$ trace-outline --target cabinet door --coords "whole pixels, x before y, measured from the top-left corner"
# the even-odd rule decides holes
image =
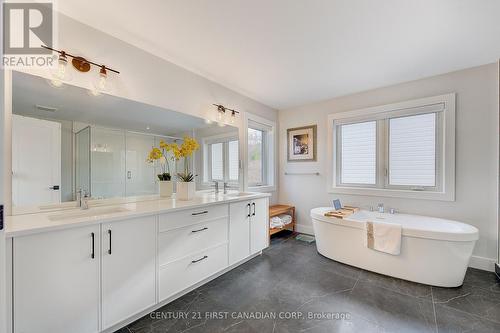
[[[155,304],[155,272],[156,238],[156,216],[102,224],[102,317],[103,329],[108,328]]]
[[[99,226],[86,227],[45,233],[15,238],[13,242],[14,246],[13,256],[14,276],[14,332],[19,333],[33,332],[48,333],[85,333],[98,332],[99,326]]]
[[[268,247],[269,237],[268,229],[269,221],[268,217],[269,213],[268,198],[255,199],[251,204],[252,205],[251,210],[250,233],[250,250],[251,254],[257,253],[267,247]]]
[[[229,266],[249,256],[250,252],[250,210],[251,206],[250,202],[242,202],[230,203],[229,242]]]

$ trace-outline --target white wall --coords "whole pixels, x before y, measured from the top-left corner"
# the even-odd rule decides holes
[[[492,263],[497,257],[497,213],[498,137],[499,124],[498,113],[498,72],[496,63],[482,66],[388,87],[359,93],[287,110],[279,110],[280,136],[280,160],[279,199],[281,203],[289,203],[296,206],[298,215],[298,228],[304,232],[313,232],[308,212],[312,207],[329,206],[333,198],[340,198],[343,203],[364,207],[375,206],[380,202],[401,212],[435,216],[457,220],[476,226],[480,231],[480,238],[476,245],[471,265],[484,268],[492,269]],[[328,194],[326,182],[327,164],[327,114],[448,93],[457,92],[456,135],[456,201],[452,202]],[[318,162],[310,162],[288,163],[286,153],[286,128],[298,127],[311,124],[318,124]],[[285,176],[284,171],[293,172],[320,172],[320,176]]]

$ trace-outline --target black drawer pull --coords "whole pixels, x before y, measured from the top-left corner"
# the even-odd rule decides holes
[[[193,216],[201,215],[206,214],[209,212],[207,211],[204,211],[200,212],[192,213]]]
[[[205,255],[205,256],[202,257],[202,258],[195,260],[192,261],[193,264],[199,262],[208,258],[209,257]]]
[[[112,231],[110,230],[108,230],[109,240],[109,247],[108,254],[111,255],[112,253]]]
[[[252,216],[255,216],[256,214],[256,204],[254,203],[252,203],[253,207],[253,211]]]
[[[248,209],[248,213],[247,217],[251,217],[251,205],[249,202],[247,205]]]
[[[196,230],[193,230],[190,232],[195,233],[200,232],[206,230],[208,230],[208,227],[204,227],[204,228]]]
[[[92,231],[91,236],[91,249],[92,247],[91,254],[91,258],[94,259],[95,257],[95,235]]]

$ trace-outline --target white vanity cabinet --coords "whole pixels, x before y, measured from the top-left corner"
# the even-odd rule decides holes
[[[227,204],[223,204],[159,215],[158,251],[159,273],[159,300],[162,301],[226,268],[228,264],[228,234],[229,208]]]
[[[13,245],[13,259],[14,333],[38,332],[43,333],[93,333],[99,331],[99,257],[100,229],[99,225],[93,225],[37,234],[15,238]]]
[[[93,225],[78,226],[70,219],[65,229],[46,230],[31,234],[12,234],[12,293],[13,333],[87,333],[112,332],[141,315],[157,308],[222,273],[230,267],[250,258],[268,246],[268,198],[254,195],[250,200],[197,204],[190,207],[152,212],[150,203],[138,203],[139,209],[144,205],[146,213],[142,215],[105,217],[99,223],[97,218],[88,221]],[[45,216],[47,225],[54,223]]]
[[[269,224],[269,209],[268,198],[260,198],[252,201],[252,213],[250,219],[250,254],[254,254],[261,251],[269,246],[269,232],[268,228]]]
[[[231,216],[229,239],[229,264],[232,265],[262,250],[268,246],[268,198],[260,198],[250,201],[243,201],[230,204],[230,218]]]
[[[139,218],[102,224],[101,230],[102,286],[102,328],[106,329],[128,318],[137,313],[154,305],[156,300],[155,290],[156,254],[156,216]]]

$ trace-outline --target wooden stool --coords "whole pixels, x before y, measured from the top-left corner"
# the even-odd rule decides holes
[[[270,228],[269,230],[269,234],[270,236],[274,234],[284,230],[295,231],[296,218],[295,213],[295,207],[290,205],[274,205],[269,207],[269,218],[275,217],[280,215],[283,214],[290,214],[292,217],[292,221],[291,223],[280,228]]]

